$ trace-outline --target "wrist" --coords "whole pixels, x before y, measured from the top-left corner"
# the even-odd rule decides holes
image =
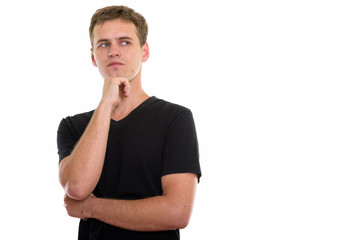
[[[84,207],[82,211],[82,215],[81,217],[83,220],[91,218],[95,218],[94,215],[94,209],[96,202],[97,198],[94,196],[92,195],[87,198],[87,199],[84,203]]]
[[[101,116],[106,116],[110,117],[113,110],[113,107],[111,103],[105,101],[101,101],[97,107],[96,110],[96,112],[99,112]]]
[[[99,103],[97,109],[99,109],[103,111],[104,110],[109,110],[110,108],[110,111],[113,107],[113,103],[110,101],[109,101],[102,99]]]

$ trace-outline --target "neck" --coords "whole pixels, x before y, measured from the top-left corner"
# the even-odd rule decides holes
[[[136,108],[142,103],[149,98],[149,97],[142,88],[141,81],[141,74],[139,73],[135,78],[130,81],[130,92],[129,96],[124,98],[121,102],[119,106],[115,107],[117,108],[113,110],[112,116],[111,118],[116,121],[118,121],[124,118],[132,111]]]

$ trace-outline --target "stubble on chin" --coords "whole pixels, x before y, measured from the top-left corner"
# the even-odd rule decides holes
[[[115,68],[110,71],[105,71],[102,73],[100,74],[102,75],[104,79],[109,78],[116,78],[114,77],[122,78],[126,78],[130,82],[134,79],[139,75],[141,70],[141,66],[140,66],[136,69],[131,69],[130,73],[126,74],[126,73],[119,72],[119,70]]]

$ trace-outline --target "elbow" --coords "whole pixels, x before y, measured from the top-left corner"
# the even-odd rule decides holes
[[[92,192],[91,188],[90,190],[89,187],[89,186],[79,183],[79,180],[72,179],[68,177],[63,175],[60,172],[59,179],[61,184],[65,191],[66,195],[73,199],[78,200],[83,200],[87,198]]]
[[[84,187],[80,186],[77,184],[69,184],[69,183],[65,185],[65,191],[68,196],[73,199],[81,201],[81,200],[85,200],[90,194],[92,192],[86,191]]]
[[[176,230],[177,229],[184,229],[188,226],[189,222],[190,219],[180,219],[177,224]]]
[[[175,221],[175,228],[178,229],[183,229],[187,227],[190,221],[190,216],[179,216]]]
[[[185,206],[180,206],[182,207],[172,208],[172,210],[170,211],[172,222],[172,228],[175,229],[183,229],[187,227],[190,221],[191,213],[191,209],[189,209]]]

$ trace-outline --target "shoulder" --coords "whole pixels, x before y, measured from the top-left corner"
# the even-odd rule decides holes
[[[191,110],[188,108],[184,106],[177,104],[161,99],[154,97],[153,96],[150,106],[151,110],[165,113],[169,116],[172,116],[180,114],[189,113],[191,114]]]
[[[80,123],[89,122],[94,112],[94,110],[86,112],[77,114],[72,116],[68,116],[62,119],[62,121],[64,121],[68,123],[73,124]]]
[[[194,125],[194,121],[192,113],[190,109],[184,106],[177,104],[161,99],[160,99],[153,97],[152,102],[149,106],[149,112],[151,112],[151,114],[155,114],[162,120],[165,125],[165,129],[174,128],[172,127],[183,125]]]
[[[92,110],[90,111],[81,113],[71,116],[66,117],[69,119],[76,120],[86,120],[91,118],[94,112],[94,110]]]
[[[59,129],[68,128],[75,132],[76,132],[79,134],[85,129],[91,118],[94,112],[94,110],[86,112],[77,114],[72,116],[68,116],[62,119],[59,126]]]

